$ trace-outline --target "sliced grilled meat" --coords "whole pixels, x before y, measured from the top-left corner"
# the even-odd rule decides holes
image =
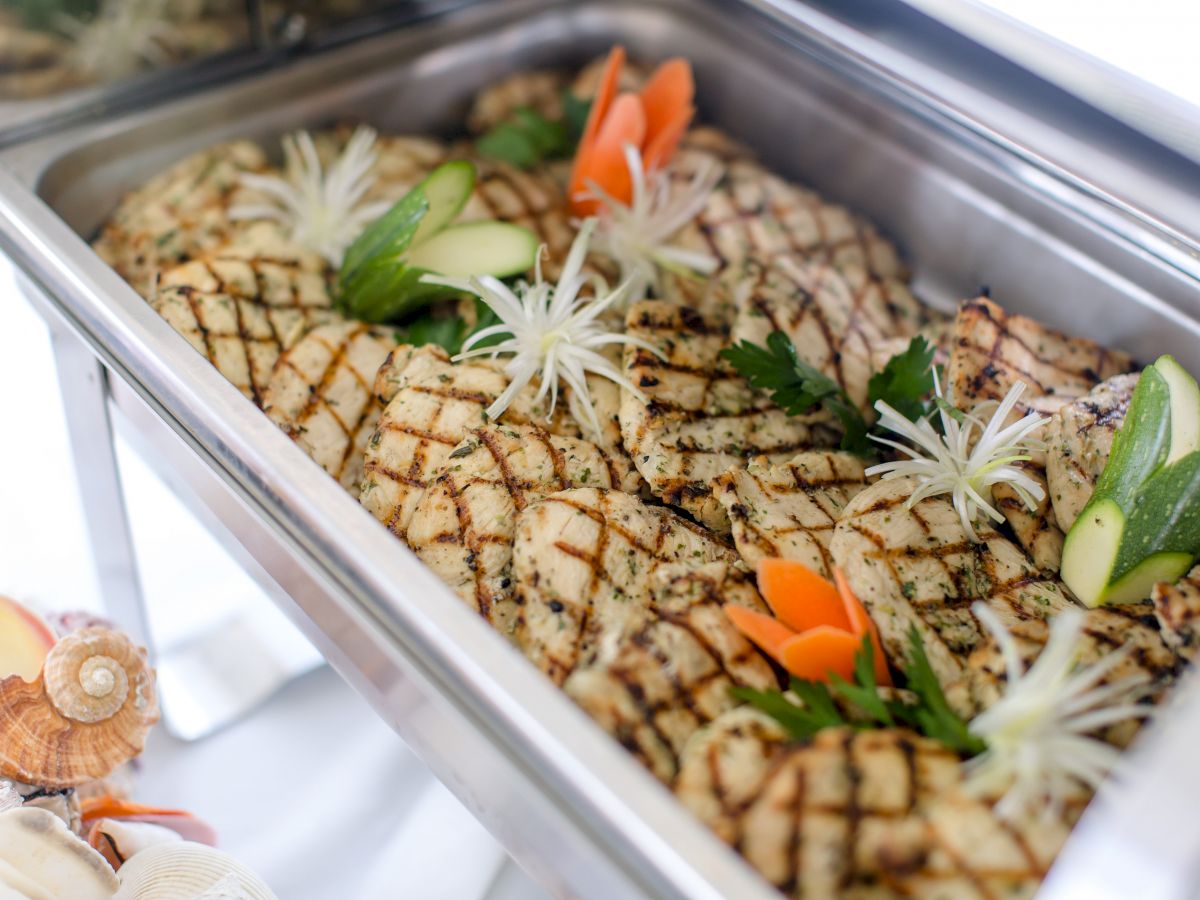
[[[497,365],[490,362],[454,365],[442,348],[427,344],[395,380],[384,387],[394,393],[382,413],[365,452],[364,474],[360,496],[361,504],[403,540],[418,502],[451,453],[472,431],[487,424],[483,413],[507,386],[508,380]],[[501,423],[520,424],[534,421],[546,425],[546,409],[531,407],[537,385],[531,385],[517,397],[501,419]],[[553,432],[575,433],[574,424],[561,412],[562,404],[548,427]]]
[[[689,249],[710,254],[720,262],[720,272],[735,272],[751,260],[764,263],[781,256],[830,266],[865,269],[879,278],[903,278],[906,272],[893,245],[880,235],[872,225],[807,189],[776,176],[753,159],[739,144],[714,139],[712,129],[702,129],[698,140],[688,135],[668,171],[680,191],[702,170],[713,166],[722,176],[701,214],[681,231],[677,242]]]
[[[1012,415],[1012,421],[1030,411],[1051,417],[1065,405],[1103,381],[1130,368],[1133,363],[1127,354],[1107,349],[1091,341],[1055,332],[1028,318],[1008,313],[986,297],[960,303],[955,323],[953,345],[946,373],[955,404],[968,411],[983,402],[1001,400],[1015,383],[1023,380],[1028,386],[1019,406]],[[995,491],[997,506],[1013,528],[1021,544],[1043,571],[1056,573],[1060,565],[1063,536],[1049,501],[1030,512],[1010,488],[1002,487]],[[1038,451],[1025,467],[1038,482],[1046,483],[1046,456]],[[1049,424],[1035,438],[1049,441]]]
[[[824,413],[790,417],[749,386],[718,354],[730,343],[730,311],[713,299],[707,311],[656,300],[635,304],[628,313],[626,332],[663,350],[665,361],[641,349],[626,352],[625,373],[647,396],[648,404],[627,393],[621,404],[620,423],[626,449],[653,493],[667,502],[684,508],[706,525],[724,531],[730,527],[726,512],[714,495],[713,480],[732,467],[762,454],[774,462],[784,462],[801,450],[833,446],[839,438]]]
[[[850,501],[836,527],[829,551],[878,627],[885,651],[893,659],[908,659],[908,633],[915,626],[921,636],[932,667],[956,709],[968,716],[995,701],[1005,673],[993,639],[972,613],[971,604],[981,600],[997,614],[1029,657],[1035,656],[1048,637],[1048,619],[1074,604],[1058,580],[1037,571],[1017,546],[983,523],[977,526],[982,544],[970,542],[950,501],[932,497],[907,508],[906,504],[915,487],[914,478],[895,478],[871,485]],[[1178,665],[1173,653],[1165,646],[1146,603],[1086,610],[1084,663],[1126,644],[1135,651],[1109,674],[1110,679],[1142,670],[1159,689],[1171,681]]]
[[[868,382],[878,369],[875,363],[878,347],[898,337],[906,342],[930,321],[931,314],[898,280],[877,280],[860,268],[836,269],[826,265],[800,264],[785,256],[766,266],[753,266],[749,277],[739,284],[736,294],[738,311],[732,337],[734,343],[745,340],[763,346],[771,332],[782,331],[792,340],[798,356],[837,382],[860,409],[869,410]]]
[[[1133,361],[1126,353],[1105,348],[1089,340],[1064,335],[1023,316],[1007,314],[996,302],[980,297],[960,304],[955,324],[954,341],[947,374],[955,402],[967,410],[983,400],[1000,400],[1019,379],[1030,385],[1024,399],[1050,394],[1074,398],[1085,394],[1102,381],[1130,370]]]
[[[1064,532],[1069,529],[1089,500],[1108,459],[1116,431],[1123,422],[1139,378],[1136,373],[1116,376],[1101,383],[1085,395],[1063,407],[1046,427],[1044,438],[1047,445],[1047,462],[1046,467],[1050,496],[1058,525]]]
[[[1152,602],[1157,619],[1161,628],[1164,641],[1182,657],[1187,660],[1193,660],[1200,645],[1200,565],[1175,584],[1161,583],[1155,585],[1152,594]]]
[[[92,248],[143,296],[149,298],[154,292],[157,274],[183,261],[216,250],[247,226],[229,220],[228,210],[233,204],[254,201],[259,195],[238,186],[241,173],[265,171],[268,162],[262,150],[252,142],[241,140],[211,147],[187,157],[125,197],[103,227]]]
[[[763,602],[744,575],[723,561],[697,567],[690,564],[668,564],[658,568],[654,602],[643,624],[626,633],[605,635],[593,662],[575,669],[562,685],[566,692],[661,780],[668,783],[674,778],[684,745],[696,729],[736,705],[729,688],[738,685],[764,690],[777,687],[777,680],[769,664],[726,618],[722,607],[728,602],[763,610]]]
[[[993,900],[999,897],[1032,897],[1082,806],[1073,804],[1067,816],[1011,825],[995,817],[988,799],[975,799],[962,790],[962,767],[958,757],[942,744],[899,729],[856,731],[844,728],[825,729],[807,742],[789,743],[775,724],[757,712],[739,709],[722,716],[694,737],[686,749],[675,791],[679,798],[785,895],[796,898],[886,898],[907,896]]]
[[[319,464],[357,498],[362,477],[364,451],[383,407],[371,389],[377,370],[397,344],[391,331],[348,320],[315,328],[280,356],[263,398],[263,410]]]
[[[445,467],[419,500],[407,531],[407,539],[418,556],[468,603],[506,635],[511,632],[515,619],[511,565],[517,517],[528,505],[550,494],[575,487],[612,487],[619,474],[612,471],[598,446],[578,438],[553,435],[538,426],[501,424],[484,426],[471,432],[450,454]]]
[[[340,316],[330,308],[329,273],[322,258],[284,240],[273,226],[265,224],[246,230],[237,244],[164,272],[150,305],[253,402],[260,405],[280,353],[294,345],[311,328],[340,320]]]
[[[507,121],[520,109],[528,109],[551,121],[561,120],[563,116],[563,96],[570,82],[567,74],[558,70],[529,70],[512,74],[486,87],[475,96],[466,119],[467,130],[474,134],[482,134]]]
[[[593,663],[606,641],[641,626],[654,601],[655,572],[666,563],[688,563],[696,567],[711,562],[736,563],[736,555],[704,530],[663,508],[646,505],[636,497],[619,491],[580,488],[557,493],[530,505],[519,515],[513,561],[519,609],[516,639],[525,654],[557,683],[562,683],[577,667]]]
[[[752,460],[747,469],[734,468],[717,479],[718,498],[728,511],[736,547],[744,562],[753,569],[765,557],[780,557],[799,561],[829,578],[833,576],[828,547],[837,521],[849,500],[866,486],[862,461],[853,455],[839,451],[803,452],[785,463],[773,465],[763,458]]]

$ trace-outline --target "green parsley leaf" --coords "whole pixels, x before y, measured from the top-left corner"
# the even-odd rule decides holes
[[[452,355],[458,353],[467,334],[467,324],[460,316],[440,317],[436,318],[431,315],[423,315],[404,327],[397,328],[395,335],[398,341],[418,346],[433,344],[440,346]]]
[[[790,700],[781,691],[760,691],[745,687],[733,687],[729,690],[734,698],[745,702],[767,714],[781,724],[794,740],[806,740],[825,728],[845,724],[845,720],[837,708],[824,684],[793,679],[791,689],[803,702],[803,707]]]
[[[887,403],[908,419],[915,421],[926,413],[925,398],[934,392],[933,361],[935,349],[923,336],[918,335],[912,339],[906,349],[889,360],[882,370],[872,376],[868,385],[868,398],[871,406],[881,400]]]
[[[853,684],[834,674],[829,685],[792,677],[788,691],[801,701],[797,704],[780,691],[761,691],[738,687],[730,689],[734,698],[748,703],[777,720],[794,740],[806,740],[824,728],[846,725],[859,729],[902,726],[941,742],[964,757],[974,756],[985,749],[984,741],[969,732],[967,723],[951,709],[928,660],[919,632],[914,627],[910,633],[910,662],[903,670],[909,691],[915,696],[915,702],[894,699],[888,700],[880,696],[870,638],[864,635],[862,646],[855,654]],[[859,711],[861,715],[848,720],[834,702],[834,694]]]
[[[975,755],[987,748],[982,739],[970,733],[967,724],[950,706],[929,661],[918,629],[914,625],[909,633],[910,659],[904,670],[908,689],[916,695],[918,701],[915,706],[893,705],[893,711],[901,708],[904,721],[920,733],[943,743],[966,757]]]
[[[789,415],[799,415],[810,411],[819,404],[833,414],[843,426],[842,449],[864,456],[871,455],[872,447],[867,438],[867,425],[861,414],[838,384],[810,364],[799,358],[792,342],[783,331],[775,331],[768,335],[766,348],[744,340],[720,352],[753,387],[770,391],[774,402]]]
[[[853,685],[837,675],[831,676],[831,685],[835,692],[867,714],[871,720],[882,726],[890,726],[896,724],[887,702],[879,696],[874,659],[874,652],[870,636],[864,635],[861,648],[854,655],[854,681]]]
[[[572,154],[577,139],[573,139],[567,122],[549,120],[530,107],[521,107],[514,112],[510,118],[495,127],[477,140],[476,149],[482,156],[509,163],[519,168],[528,169],[545,160],[567,158]]]
[[[591,100],[578,98],[570,89],[565,89],[563,95],[564,120],[572,146],[572,151],[584,132],[591,107]]]

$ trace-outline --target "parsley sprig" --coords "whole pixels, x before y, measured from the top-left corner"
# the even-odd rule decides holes
[[[476,143],[476,149],[484,157],[510,163],[518,168],[529,169],[546,160],[570,158],[584,128],[590,107],[590,101],[578,99],[569,89],[563,93],[564,117],[560,120],[550,120],[531,107],[520,107],[508,118],[480,137]]]
[[[983,741],[969,732],[967,723],[951,709],[930,664],[918,631],[915,627],[910,631],[910,663],[902,669],[915,702],[885,698],[879,694],[870,636],[864,636],[862,648],[855,654],[853,683],[835,675],[828,684],[795,678],[790,679],[789,692],[800,700],[800,706],[779,691],[763,691],[742,687],[731,688],[733,696],[755,707],[778,721],[794,740],[806,740],[825,728],[847,725],[860,730],[887,727],[905,727],[941,742],[964,757],[974,756],[986,749]],[[860,714],[848,719],[835,701],[835,695],[856,709]]]
[[[773,331],[767,338],[766,347],[742,341],[722,351],[722,355],[753,387],[770,391],[774,402],[790,415],[804,414],[819,406],[835,416],[843,428],[842,449],[860,456],[871,456],[875,451],[868,435],[870,430],[865,418],[840,385],[800,357],[793,343],[783,331]],[[881,371],[871,377],[868,387],[870,405],[883,400],[914,421],[926,412],[926,399],[934,390],[933,363],[934,349],[922,335],[912,339],[905,351],[892,357]]]

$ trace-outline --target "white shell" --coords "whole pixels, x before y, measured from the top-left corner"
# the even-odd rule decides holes
[[[69,897],[73,900],[110,900],[119,883],[116,876],[100,854],[71,832],[61,819],[46,810],[32,807],[23,807],[0,813],[0,884],[30,897]]]
[[[153,846],[138,853],[123,864],[119,873],[121,886],[113,900],[235,900],[278,900],[264,881],[228,854],[202,844],[181,841]]]

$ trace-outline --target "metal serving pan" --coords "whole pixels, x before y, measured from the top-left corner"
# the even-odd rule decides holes
[[[810,8],[771,0],[510,0],[464,10],[145,112],[68,131],[0,152],[0,243],[28,276],[33,296],[56,330],[100,360],[102,392],[136,433],[148,459],[244,561],[299,626],[525,866],[557,895],[582,897],[767,898],[772,891],[582,713],[462,603],[182,340],[88,248],[85,240],[126,191],[187,152],[238,135],[270,140],[287,129],[360,116],[389,131],[454,130],[473,90],[516,68],[584,61],[619,39],[639,58],[686,53],[696,66],[702,115],[756,146],[772,165],[869,214],[898,241],[914,270],[916,291],[943,306],[986,285],[1006,307],[1152,358],[1167,350],[1200,371],[1200,289],[1167,236],[1105,204],[1103,197],[943,104],[895,68],[883,69],[870,61],[879,47]],[[1187,853],[1164,864],[1131,839],[1123,845],[1130,872],[1142,863],[1183,885]],[[1184,770],[1173,784],[1183,794],[1199,775]]]

